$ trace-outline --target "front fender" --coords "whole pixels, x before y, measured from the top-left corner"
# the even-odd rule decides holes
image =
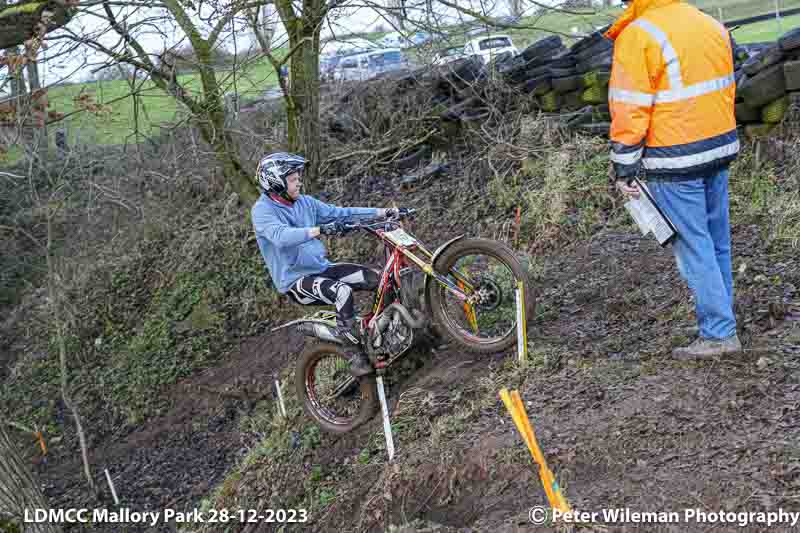
[[[434,265],[439,256],[451,245],[455,242],[465,237],[462,234],[446,242],[442,245],[436,249],[432,256],[431,264]]]
[[[431,261],[431,265],[434,266],[437,260],[445,250],[457,241],[465,237],[462,234],[446,242],[442,245],[436,249],[432,256]],[[428,287],[431,279],[431,275],[426,275],[425,278],[424,294],[427,295],[428,293]]]

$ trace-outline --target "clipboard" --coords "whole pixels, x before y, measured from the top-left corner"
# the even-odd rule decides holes
[[[658,205],[645,183],[637,178],[633,178],[630,183],[634,183],[639,189],[641,193],[639,198],[631,199],[624,204],[629,213],[636,222],[643,236],[651,232],[663,248],[674,241],[678,234],[677,228],[669,218]]]

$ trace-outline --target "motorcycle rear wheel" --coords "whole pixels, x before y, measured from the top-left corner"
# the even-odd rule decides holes
[[[341,346],[331,343],[317,343],[309,346],[302,352],[297,365],[295,379],[297,397],[301,399],[305,411],[324,431],[335,434],[344,434],[352,431],[370,420],[376,413],[379,408],[375,376],[371,375],[355,378],[349,372],[348,357]]]

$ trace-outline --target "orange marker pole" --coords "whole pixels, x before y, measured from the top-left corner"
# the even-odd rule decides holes
[[[552,508],[558,509],[562,512],[567,512],[571,510],[552,472],[548,467],[543,454],[536,440],[534,432],[526,414],[525,409],[518,391],[514,391],[510,394],[505,388],[500,391],[500,395],[520,434],[528,447],[533,459],[539,466],[539,475],[549,502]]]

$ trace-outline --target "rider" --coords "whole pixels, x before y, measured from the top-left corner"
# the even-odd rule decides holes
[[[256,176],[263,193],[250,211],[258,245],[275,287],[280,293],[289,295],[298,303],[304,305],[334,304],[337,312],[337,327],[335,333],[349,349],[351,373],[359,377],[372,372],[372,367],[363,350],[362,339],[363,333],[355,317],[352,290],[373,290],[378,287],[379,273],[365,266],[351,263],[332,263],[327,259],[324,244],[316,238],[320,235],[341,235],[345,221],[357,217],[382,218],[399,215],[397,207],[388,209],[332,206],[306,195],[300,195],[302,171],[308,160],[294,154],[280,152],[264,156],[259,163]]]

